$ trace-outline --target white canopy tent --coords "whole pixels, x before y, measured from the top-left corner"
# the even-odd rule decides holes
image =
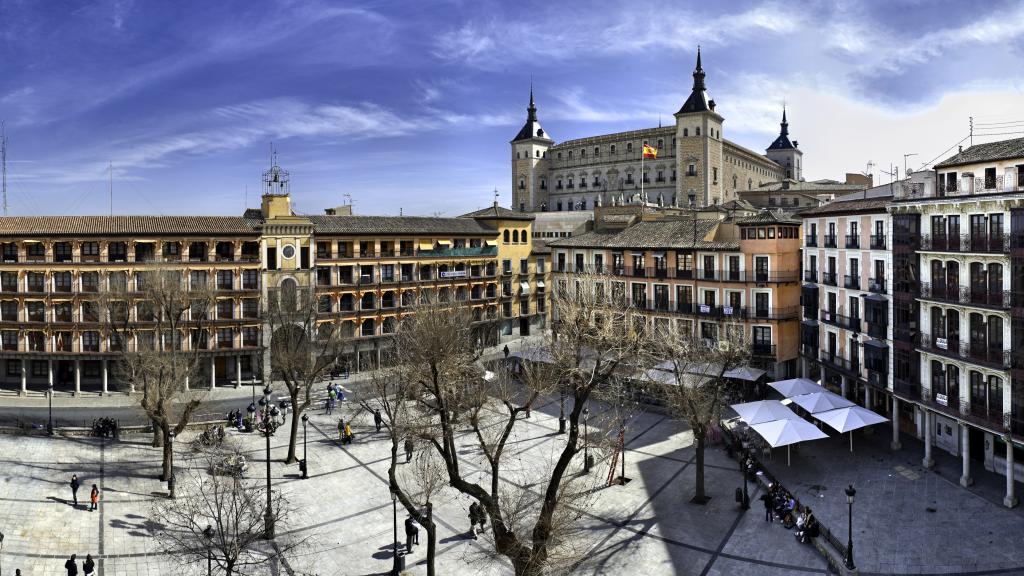
[[[822,412],[855,406],[855,404],[839,395],[826,390],[809,394],[798,395],[791,398],[792,402],[812,414],[816,414]]]
[[[768,384],[786,398],[823,391],[825,389],[815,382],[805,378],[795,378],[772,383]]]
[[[812,440],[827,438],[826,434],[810,423],[799,418],[793,419],[788,419],[765,422],[751,426],[771,447],[787,446],[787,465],[790,464],[790,453],[789,446],[795,443]]]
[[[747,366],[738,368],[727,371],[722,375],[726,378],[729,378],[755,382],[765,375],[765,371],[755,368]]]
[[[764,400],[752,402],[731,405],[743,421],[752,426],[763,423],[779,420],[803,420],[798,415],[777,400]]]
[[[853,452],[852,431],[856,429],[889,421],[888,419],[860,406],[853,405],[848,407],[839,408],[813,414],[815,418],[842,433],[850,432],[850,451]]]

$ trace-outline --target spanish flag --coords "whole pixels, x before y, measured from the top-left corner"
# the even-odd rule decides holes
[[[643,158],[656,159],[657,155],[657,149],[645,143],[643,146],[642,152]]]

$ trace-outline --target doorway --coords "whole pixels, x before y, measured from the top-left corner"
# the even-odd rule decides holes
[[[520,336],[530,336],[530,321],[528,317],[520,317],[519,321],[520,325]]]

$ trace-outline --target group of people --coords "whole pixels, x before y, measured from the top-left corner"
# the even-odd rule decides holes
[[[770,523],[778,519],[785,529],[795,529],[795,536],[800,542],[805,543],[811,538],[817,537],[820,531],[818,523],[810,507],[806,506],[801,506],[791,493],[785,490],[778,483],[770,483],[766,493],[760,497],[764,505],[766,521]]]
[[[81,484],[76,474],[73,474],[70,483],[72,494],[73,506],[78,507],[78,499],[77,495]],[[90,506],[89,511],[97,510],[99,498],[99,490],[97,484],[92,484],[90,495]]]
[[[478,530],[477,526],[479,525],[479,531],[484,531],[487,519],[487,512],[485,508],[477,502],[475,501],[470,504],[468,514],[471,525],[470,528],[470,533],[473,539],[477,539]]]
[[[336,385],[332,382],[329,382],[327,388],[327,393],[325,401],[325,413],[328,415],[332,414],[337,402],[345,400],[344,393],[340,385]]]
[[[67,576],[78,576],[77,555],[73,554],[69,558],[65,563],[65,568],[67,571]],[[90,576],[95,574],[95,563],[90,554],[87,553],[86,560],[82,562],[82,573],[86,576]],[[20,576],[21,574],[20,570],[16,570],[16,576]]]

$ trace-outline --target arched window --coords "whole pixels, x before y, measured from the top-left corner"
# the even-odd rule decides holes
[[[286,310],[295,310],[297,306],[297,284],[295,280],[290,278],[285,278],[280,284],[280,294],[281,306]]]
[[[512,242],[514,243],[518,243],[519,241],[519,234],[518,230],[514,230],[513,232],[512,230]]]
[[[510,231],[506,229],[503,233],[503,243],[508,244],[510,241]]]
[[[610,147],[610,152],[612,155],[616,154],[616,145],[612,144]]]
[[[371,310],[375,309],[375,296],[372,292],[363,294],[361,301],[361,310]]]
[[[361,336],[373,336],[375,332],[375,325],[373,319],[367,319],[362,322],[361,331]]]

